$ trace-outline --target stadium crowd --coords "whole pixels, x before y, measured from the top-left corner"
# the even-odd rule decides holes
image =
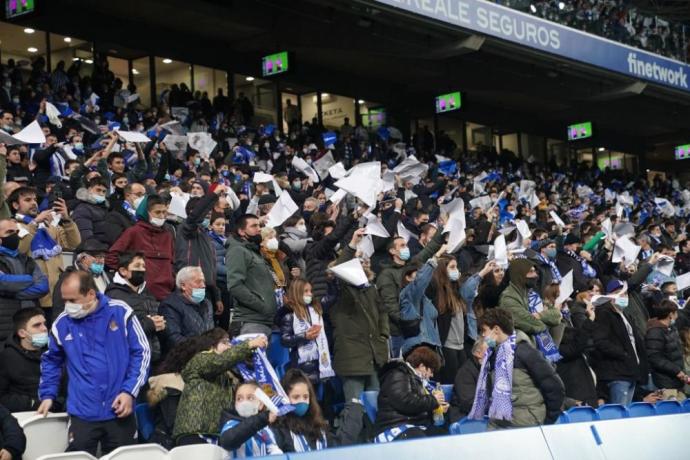
[[[302,452],[362,442],[384,442],[447,433],[449,422],[489,417],[491,429],[554,423],[562,410],[574,406],[685,398],[690,370],[690,322],[683,295],[690,264],[690,241],[687,237],[690,191],[671,174],[649,180],[586,164],[540,164],[507,151],[459,152],[449,139],[421,130],[406,144],[393,126],[371,130],[347,120],[336,134],[314,123],[292,123],[287,135],[271,124],[258,124],[246,97],[233,101],[220,92],[211,100],[179,86],[163,95],[159,106],[143,109],[108,68],[106,59],[96,58],[94,74],[86,79],[60,65],[48,75],[39,59],[28,76],[9,65],[2,67],[0,173],[0,354],[0,459],[19,458],[26,442],[12,411],[66,412],[70,415],[69,449],[103,453],[136,441],[135,404],[147,403],[156,423],[148,441],[168,446],[216,442],[237,458],[284,452]],[[378,413],[371,424],[358,397],[365,390],[378,390]],[[452,397],[446,398],[439,384],[453,384]],[[66,266],[63,255],[74,252],[72,265]]]

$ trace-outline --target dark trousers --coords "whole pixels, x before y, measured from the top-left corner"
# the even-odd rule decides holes
[[[456,375],[458,370],[463,364],[466,361],[467,357],[465,350],[459,350],[443,347],[442,349],[443,357],[445,362],[444,365],[440,371],[440,380],[442,384],[454,384]]]
[[[74,416],[70,416],[68,431],[68,436],[69,444],[66,452],[82,451],[86,451],[95,456],[97,455],[97,449],[100,441],[101,447],[101,453],[104,455],[121,446],[135,444],[137,443],[137,425],[135,415],[133,414],[123,419],[114,419],[106,421],[94,422],[85,421]]]

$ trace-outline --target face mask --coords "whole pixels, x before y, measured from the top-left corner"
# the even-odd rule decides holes
[[[258,414],[259,410],[259,405],[258,401],[242,401],[235,404],[235,409],[239,416],[246,418]]]
[[[303,297],[303,301],[306,305],[310,305],[312,303],[313,297],[308,295],[304,295]]]
[[[278,250],[279,244],[278,240],[276,238],[272,238],[267,241],[265,246],[267,250],[271,252],[275,252]]]
[[[100,204],[105,202],[105,196],[100,195],[96,194],[91,194],[92,199],[96,204]]]
[[[629,299],[626,297],[619,297],[615,299],[615,305],[621,309],[624,309],[628,307]]]
[[[224,170],[222,171],[221,172],[222,176],[227,178],[229,176],[229,172],[228,170]]]
[[[84,146],[85,145],[81,142],[79,142],[74,144],[74,149],[79,150],[83,150]]]
[[[549,259],[555,259],[557,254],[557,249],[553,248],[545,249],[546,255]]]
[[[495,339],[491,337],[485,337],[484,340],[485,344],[486,343],[489,348],[494,349],[497,345],[497,343]]]
[[[305,233],[307,232],[307,228],[306,225],[299,225],[295,227],[298,231],[305,232]]]
[[[266,142],[263,144],[264,148],[268,149],[270,147],[270,143],[268,142]]]
[[[459,270],[455,269],[453,270],[449,270],[448,272],[448,276],[451,281],[456,281],[459,279],[460,275],[460,274]]]
[[[297,417],[302,417],[308,412],[309,408],[309,403],[303,402],[299,402],[301,403],[293,404],[295,408],[294,413]]]
[[[136,271],[132,271],[131,278],[130,276],[129,282],[134,286],[138,286],[142,285],[145,281],[145,279],[146,271],[143,271],[140,270]]]
[[[531,289],[535,289],[537,285],[537,278],[527,278],[525,284],[527,288]]]
[[[292,183],[292,187],[293,189],[298,191],[301,190],[302,184],[301,186],[301,181],[293,181]]]
[[[192,291],[191,297],[192,301],[196,303],[200,303],[205,299],[206,293],[206,289],[204,288],[193,288]]]
[[[140,205],[144,198],[145,197],[138,197],[140,198],[136,198],[134,202],[134,208],[137,209]]]
[[[676,322],[676,319],[672,319],[670,322],[670,326],[674,326]]]
[[[194,164],[195,166],[199,166],[201,162],[200,158],[195,158],[194,160]]]
[[[2,238],[2,246],[8,249],[13,251],[17,250],[19,243],[20,238],[19,237],[18,233],[13,234],[6,237]]]
[[[306,220],[304,221],[309,221],[310,218],[313,213],[312,211],[303,211],[302,213],[302,217]]]
[[[87,314],[86,310],[83,309],[83,305],[77,303],[69,302],[65,302],[65,311],[70,318],[77,319],[84,318]]]
[[[164,225],[165,221],[165,219],[153,217],[150,218],[150,223],[154,226],[158,227],[162,227]]]
[[[403,261],[405,261],[409,260],[410,256],[410,251],[408,247],[404,247],[406,248],[402,248],[399,253],[399,258]]]
[[[90,271],[95,275],[99,275],[103,273],[104,268],[104,264],[102,263],[92,263],[90,267]]]
[[[262,242],[262,238],[260,234],[259,234],[252,236],[246,235],[246,240],[250,242],[258,245]]]
[[[43,332],[45,333],[39,333],[31,335],[31,342],[34,347],[41,348],[45,347],[48,343],[49,339],[49,336],[47,332]]]
[[[202,221],[201,226],[204,228],[208,228],[210,224],[210,219],[206,218]]]

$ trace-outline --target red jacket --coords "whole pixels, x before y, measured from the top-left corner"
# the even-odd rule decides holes
[[[146,261],[146,282],[147,288],[160,302],[171,293],[174,288],[173,263],[174,257],[174,242],[172,234],[163,227],[156,227],[147,222],[138,221],[135,225],[125,230],[111,247],[106,259],[106,265],[116,270],[119,254],[126,252],[140,252],[144,254]]]

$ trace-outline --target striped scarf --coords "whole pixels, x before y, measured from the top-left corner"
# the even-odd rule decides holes
[[[588,278],[596,278],[597,274],[596,270],[583,258],[578,254],[570,250],[566,249],[565,251],[569,256],[573,258],[580,263],[583,271],[584,276]]]
[[[547,329],[534,335],[537,347],[547,360],[553,363],[557,362],[562,358],[554,341]],[[536,291],[530,289],[528,295],[529,313],[540,313],[544,309],[541,297]]]

